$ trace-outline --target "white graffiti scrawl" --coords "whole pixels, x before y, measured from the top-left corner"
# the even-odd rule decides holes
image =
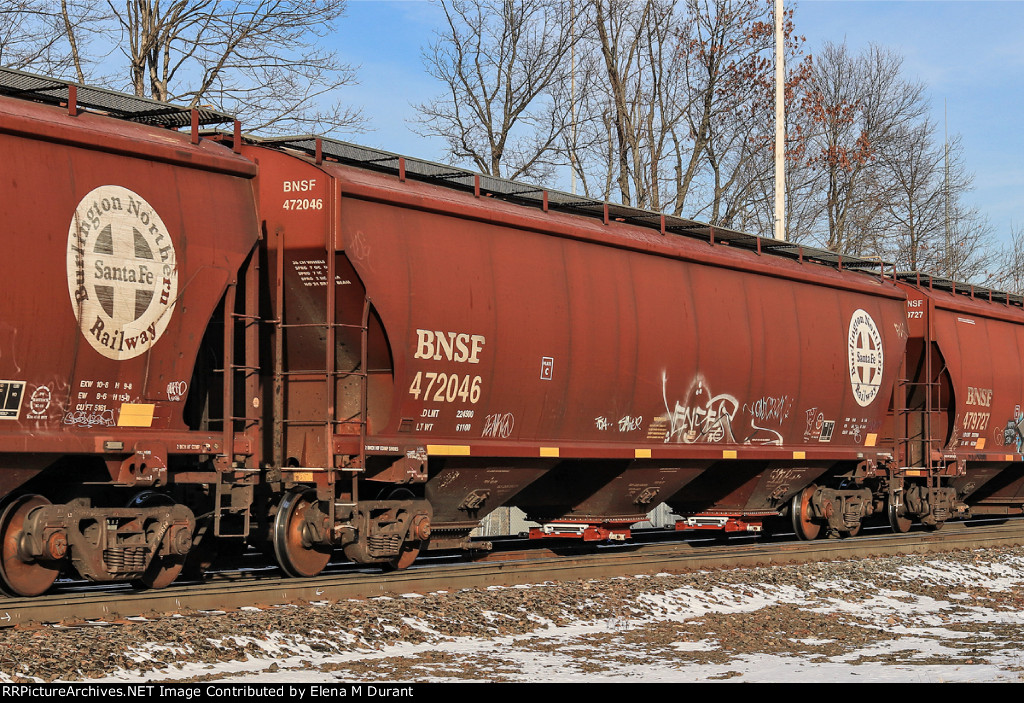
[[[786,395],[778,396],[764,396],[753,402],[744,404],[743,409],[751,417],[750,426],[756,431],[745,439],[743,443],[781,445],[783,437],[779,432],[765,425],[773,424],[779,426],[789,417],[792,404],[790,397]]]
[[[619,432],[629,432],[639,430],[642,426],[643,420],[642,416],[633,417],[626,415],[618,421]]]
[[[663,373],[663,397],[668,427],[664,434],[664,442],[692,443],[772,444],[782,445],[783,434],[767,425],[779,426],[790,417],[792,401],[788,395],[763,396],[752,402],[741,404],[736,397],[728,394],[715,394],[711,392],[703,375],[698,373],[694,378],[682,401],[677,401],[669,405],[667,388],[667,373]],[[749,424],[749,434],[744,434],[737,417],[741,409]],[[737,438],[737,428],[741,434]]]
[[[762,422],[779,424],[789,417],[792,402],[787,394],[779,396],[764,396],[753,402],[743,404],[743,409],[753,417]]]
[[[732,430],[732,423],[739,408],[739,402],[735,397],[726,394],[714,395],[706,386],[704,378],[700,373],[695,377],[684,397],[684,402],[675,401],[671,408],[667,399],[667,374],[663,372],[663,397],[668,415],[669,427],[665,437],[665,442],[691,443],[714,442],[736,443]]]
[[[498,413],[486,415],[481,437],[506,438],[511,436],[515,421],[513,413]]]

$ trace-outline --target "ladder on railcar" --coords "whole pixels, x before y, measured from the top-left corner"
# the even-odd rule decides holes
[[[263,420],[259,412],[261,394],[259,374],[260,325],[264,322],[259,313],[260,291],[259,249],[255,248],[240,271],[240,281],[229,282],[223,301],[223,355],[221,368],[212,371],[222,374],[222,406],[224,417],[210,421],[221,422],[223,450],[219,471],[220,476],[215,486],[213,518],[214,537],[246,538],[250,530],[250,507],[253,496],[253,481],[261,463],[262,453],[261,441]],[[240,440],[244,443],[246,460],[240,461],[235,449]],[[239,286],[242,290],[242,311],[238,311]],[[241,376],[242,392],[236,387]]]
[[[935,406],[941,407],[941,384],[937,381],[914,381],[907,378],[900,378],[897,382],[899,390],[897,396],[900,401],[896,409],[897,421],[897,454],[901,467],[908,469],[929,469],[934,467],[939,458],[942,440],[934,437],[935,420],[939,412]],[[910,407],[908,398],[924,396],[924,407]],[[933,403],[933,396],[937,402]]]
[[[895,413],[897,461],[900,477],[925,478],[925,485],[930,493],[940,488],[946,467],[942,452],[946,443],[947,427],[940,420],[944,417],[945,401],[943,397],[943,374],[947,371],[943,362],[942,367],[937,369],[935,361],[943,359],[931,337],[929,314],[926,310],[924,325],[925,333],[921,340],[921,357],[915,369],[908,368],[910,353],[904,353],[897,382]]]
[[[329,240],[325,248],[324,315],[322,321],[286,323],[284,271],[285,246],[284,236],[280,231],[277,235],[277,257],[275,331],[273,462],[274,467],[284,467],[288,460],[285,456],[286,430],[299,427],[322,428],[324,466],[310,467],[295,467],[311,472],[326,472],[326,484],[330,491],[329,518],[334,521],[337,508],[354,508],[358,500],[358,480],[366,465],[366,451],[368,388],[368,339],[370,299],[364,295],[360,323],[339,322],[337,307],[338,282],[336,270],[337,253]],[[324,360],[322,368],[304,369],[286,368],[284,344],[286,330],[303,328],[321,330],[324,338]],[[289,418],[285,400],[286,384],[294,380],[322,380],[324,384],[324,399],[321,418]],[[360,360],[356,369],[340,369],[337,348],[337,331],[345,328],[359,330]],[[358,413],[348,417],[338,417],[338,383],[346,377],[358,380]],[[355,460],[344,466],[337,466],[336,438],[341,427],[356,427],[356,432],[343,433],[349,436],[358,435],[359,447]],[[336,480],[340,472],[347,472],[352,480],[347,499],[339,501]]]

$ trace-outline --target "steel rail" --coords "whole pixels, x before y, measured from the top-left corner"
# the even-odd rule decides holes
[[[0,599],[0,627],[52,623],[74,624],[113,623],[130,618],[149,618],[177,614],[231,611],[246,607],[270,608],[314,604],[329,604],[344,600],[429,592],[569,581],[714,569],[780,565],[884,556],[932,554],[963,550],[1024,545],[1024,524],[1018,521],[996,526],[974,527],[948,523],[941,531],[802,542],[761,542],[739,545],[716,542],[660,543],[618,546],[570,556],[551,556],[551,545],[543,545],[544,557],[526,552],[440,566],[426,564],[403,571],[387,573],[364,571],[308,578],[224,577],[201,584],[184,584],[157,590],[137,592],[132,590],[60,593],[31,598]]]

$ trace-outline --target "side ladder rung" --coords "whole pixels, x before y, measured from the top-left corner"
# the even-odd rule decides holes
[[[286,323],[278,325],[277,326],[283,329],[298,328],[314,328],[318,329],[337,328],[347,328],[365,330],[364,326],[348,323],[338,323],[330,324],[325,322],[319,323],[315,322],[313,323]]]
[[[299,376],[307,376],[319,378],[332,376],[337,377],[357,376],[358,377],[368,377],[367,373],[359,371],[339,371],[311,370],[303,370],[284,372],[279,373],[280,377]]]

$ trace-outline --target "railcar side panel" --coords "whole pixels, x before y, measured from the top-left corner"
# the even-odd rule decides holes
[[[327,353],[315,323],[330,318],[352,326],[362,302],[372,309],[370,338],[386,343],[387,353],[371,343],[372,369],[365,450],[384,465],[405,457],[430,457],[430,478],[425,490],[435,508],[435,524],[464,524],[504,502],[527,506],[542,516],[629,522],[671,497],[680,508],[775,511],[805,484],[840,462],[879,458],[891,450],[879,439],[893,436],[889,404],[907,333],[902,292],[876,278],[775,259],[627,227],[537,211],[415,182],[252,147],[246,153],[261,164],[261,208],[268,223],[270,259],[281,255],[283,319],[307,327],[285,330],[285,367],[305,369]],[[302,416],[311,429],[283,426],[287,453],[298,466],[314,466],[325,410],[315,409]],[[329,392],[322,377],[283,379],[285,412],[291,424],[302,408],[322,408]],[[332,314],[309,276],[324,276],[330,256],[340,276]],[[353,386],[340,378],[335,387],[335,424],[355,414]],[[318,212],[292,211],[285,190],[306,187]],[[336,348],[354,369],[355,334],[338,328]]]
[[[750,271],[629,251],[611,242],[588,242],[348,197],[342,208],[342,227],[366,243],[351,257],[395,346],[395,412],[380,434],[396,434],[404,419],[428,419],[419,432],[448,441],[510,440],[514,442],[615,443],[651,447],[670,445],[876,447],[906,335],[901,300],[869,279],[858,293],[831,287],[825,279],[804,283],[773,275],[772,270]],[[823,435],[816,422],[808,431],[808,414],[822,414],[832,429]],[[472,423],[459,422],[467,409],[473,411]]]
[[[1024,449],[1024,382],[1019,361],[1024,350],[1024,313],[1017,307],[944,291],[922,289],[918,292],[930,303],[930,335],[940,362],[934,373],[945,395],[935,401],[938,430],[932,432],[949,462],[955,462],[959,475],[953,482],[959,498],[970,503],[973,513],[1019,513],[1024,499],[1024,473],[1019,466]]]
[[[5,155],[0,172],[7,191],[0,205],[0,217],[12,237],[12,260],[2,283],[5,304],[3,370],[6,405],[0,425],[0,452],[27,451],[41,457],[39,468],[63,452],[104,454],[104,441],[119,442],[131,453],[135,440],[159,434],[171,453],[178,451],[173,437],[189,430],[183,414],[198,349],[214,310],[258,236],[252,197],[252,166],[219,145],[191,145],[187,136],[86,114],[73,117],[58,108],[0,98],[0,147]],[[25,479],[11,475],[0,486],[6,492]]]

